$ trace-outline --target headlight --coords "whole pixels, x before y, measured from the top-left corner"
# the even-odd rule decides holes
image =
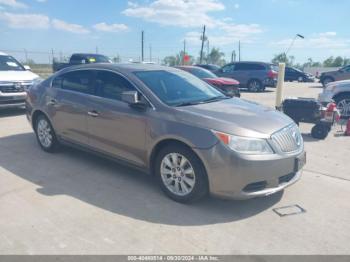
[[[272,149],[268,143],[266,139],[243,137],[231,135],[224,133],[216,131],[213,131],[214,133],[218,138],[218,139],[231,149],[237,152],[245,154],[257,155],[264,154],[272,154],[274,153]]]

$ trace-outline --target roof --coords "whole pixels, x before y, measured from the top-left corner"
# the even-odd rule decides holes
[[[0,51],[0,55],[5,56],[9,55],[5,53]]]
[[[149,71],[168,70],[166,71],[179,70],[177,69],[165,66],[162,66],[150,64],[143,64],[139,63],[137,64],[133,63],[123,64],[99,63],[93,63],[91,64],[83,64],[69,67],[62,70],[59,72],[65,72],[70,71],[76,69],[104,69],[122,72],[127,73],[138,71]]]

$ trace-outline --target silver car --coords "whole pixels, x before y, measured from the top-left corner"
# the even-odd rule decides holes
[[[350,117],[350,80],[345,80],[343,81],[339,81],[328,83],[324,88],[321,94],[319,94],[319,101],[325,105],[333,101],[336,103],[342,117],[346,119]]]
[[[142,170],[146,170],[156,178],[164,192],[175,201],[188,202],[200,199],[209,193],[224,198],[244,199],[269,195],[282,190],[295,182],[300,178],[305,159],[303,140],[298,128],[291,119],[279,112],[241,99],[227,97],[206,83],[186,72],[177,69],[152,65],[133,64],[123,65],[96,64],[77,66],[62,70],[29,90],[27,100],[27,116],[34,129],[40,146],[47,152],[53,152],[60,143],[90,150],[114,159],[121,160]]]

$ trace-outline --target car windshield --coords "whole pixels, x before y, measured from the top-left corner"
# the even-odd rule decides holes
[[[191,68],[190,67],[189,72],[201,79],[208,78],[217,78],[217,76],[211,72],[205,69],[199,68]]]
[[[24,67],[14,58],[10,56],[0,56],[0,71],[25,71]]]
[[[216,100],[226,99],[227,97],[203,81],[188,73],[183,71],[169,71],[161,70],[159,71],[143,71],[135,72],[135,75],[164,103],[170,106],[183,106],[218,101]]]

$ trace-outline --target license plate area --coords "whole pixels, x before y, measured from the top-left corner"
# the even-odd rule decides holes
[[[305,165],[306,163],[306,152],[305,152],[299,156],[295,159],[294,170],[296,172],[300,171]]]

